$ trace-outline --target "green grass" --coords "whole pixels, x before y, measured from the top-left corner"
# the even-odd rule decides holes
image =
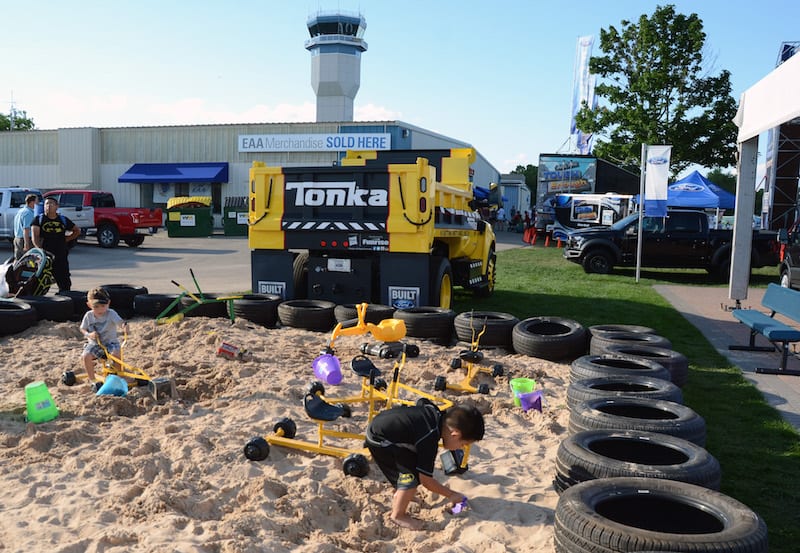
[[[558,248],[519,248],[498,253],[498,274],[496,291],[491,298],[477,299],[464,292],[457,292],[453,307],[457,312],[473,309],[508,312],[522,319],[534,316],[560,316],[576,320],[585,326],[608,323],[645,325],[655,329],[673,342],[673,348],[687,356],[690,361],[689,383],[684,387],[684,402],[706,419],[708,435],[706,447],[719,461],[723,470],[722,492],[746,504],[765,520],[769,529],[770,551],[774,553],[795,553],[800,538],[800,436],[766,401],[761,393],[704,338],[701,333],[651,287],[655,284],[682,284],[702,286],[726,286],[713,280],[702,270],[642,270],[637,285],[634,269],[619,269],[610,275],[586,275],[581,267],[562,258]],[[759,287],[778,280],[776,267],[754,271],[750,284]]]

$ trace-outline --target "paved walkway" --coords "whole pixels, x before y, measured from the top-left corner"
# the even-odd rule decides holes
[[[734,365],[741,369],[745,378],[752,382],[764,395],[769,404],[776,408],[787,421],[800,431],[800,377],[794,376],[759,374],[755,372],[756,367],[778,368],[780,364],[780,352],[755,352],[728,350],[730,344],[747,344],[749,340],[749,328],[735,320],[729,310],[736,306],[733,300],[728,299],[728,289],[695,286],[655,285],[654,289],[667,300],[708,339],[711,344]],[[767,311],[760,305],[765,289],[749,288],[748,299],[741,302],[741,307]],[[790,352],[787,367],[800,370],[800,359]],[[759,336],[756,340],[756,345],[769,345],[768,341]],[[783,322],[792,323],[783,318]]]

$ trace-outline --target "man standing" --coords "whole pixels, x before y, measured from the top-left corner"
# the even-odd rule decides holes
[[[60,292],[71,290],[71,283],[68,259],[68,248],[67,243],[78,238],[80,234],[79,230],[71,220],[64,216],[57,213],[58,201],[51,197],[44,200],[44,213],[34,218],[31,226],[34,246],[40,248],[53,255],[53,272]]]
[[[15,216],[14,221],[14,259],[17,260],[21,258],[23,254],[33,247],[31,228],[31,224],[34,218],[34,211],[38,199],[35,194],[28,194],[25,198],[25,205],[21,206]]]

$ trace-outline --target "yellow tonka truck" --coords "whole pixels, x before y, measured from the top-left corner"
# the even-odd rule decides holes
[[[347,305],[368,302],[402,308],[429,306],[450,308],[454,285],[469,289],[479,296],[489,296],[494,290],[496,273],[495,236],[490,225],[482,219],[479,209],[484,203],[475,199],[469,171],[477,153],[471,148],[443,150],[348,151],[337,166],[313,167],[270,167],[255,161],[250,171],[248,240],[251,251],[252,292],[281,295],[284,299],[319,299]]]

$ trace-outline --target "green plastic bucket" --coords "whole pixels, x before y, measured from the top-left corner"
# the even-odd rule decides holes
[[[27,421],[35,423],[43,423],[54,419],[58,417],[59,411],[46,385],[43,381],[36,381],[25,386],[26,403],[27,413]]]
[[[521,406],[520,400],[517,394],[524,394],[533,392],[536,386],[536,383],[534,379],[526,378],[515,378],[510,380],[510,384],[514,405]]]

